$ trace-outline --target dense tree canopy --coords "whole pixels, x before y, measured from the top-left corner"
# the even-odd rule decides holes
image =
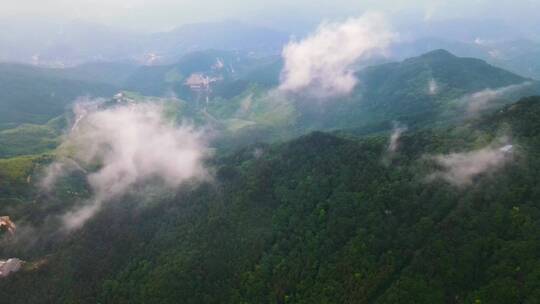
[[[535,303],[540,296],[540,192],[538,186],[540,167],[540,97],[531,97],[482,118],[469,121],[459,126],[413,130],[402,135],[398,151],[388,156],[388,133],[360,137],[342,132],[333,134],[316,132],[285,143],[249,145],[233,153],[219,154],[210,164],[216,169],[214,181],[193,187],[185,187],[171,196],[163,196],[158,203],[141,205],[140,198],[129,195],[110,205],[82,229],[62,240],[52,237],[39,241],[41,250],[2,248],[3,253],[11,250],[30,262],[26,270],[0,281],[0,297],[11,303],[404,303]],[[477,175],[471,185],[459,186],[426,178],[438,167],[426,156],[476,150],[498,138],[502,132],[511,137],[516,156],[500,170]],[[55,208],[66,208],[53,202],[75,199],[70,192],[78,191],[84,196],[85,182],[75,176],[65,181],[54,197],[37,197],[23,189],[13,195],[50,206],[26,211],[35,213],[26,220],[32,223]],[[34,159],[35,165],[46,160]]]

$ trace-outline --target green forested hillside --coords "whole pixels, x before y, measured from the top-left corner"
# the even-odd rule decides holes
[[[267,84],[278,82],[278,74],[268,67],[257,72],[259,81],[262,79],[261,74],[267,75],[266,83],[256,81],[240,94],[229,99],[217,98],[204,105],[204,110],[223,124],[227,130],[244,131],[248,132],[262,128],[272,129],[274,134],[293,136],[314,130],[330,130],[349,129],[361,133],[388,130],[396,120],[412,127],[426,127],[459,122],[471,116],[467,113],[468,107],[479,99],[483,99],[486,104],[484,109],[475,115],[497,109],[522,97],[540,93],[540,83],[492,66],[478,59],[457,57],[443,50],[439,50],[400,62],[372,66],[358,72],[358,84],[350,96],[319,100],[315,97],[300,94],[291,96],[268,89]]]
[[[28,124],[23,124],[11,129],[0,130],[0,158],[5,158],[20,155],[26,155],[43,153],[43,152],[55,149],[60,142],[60,136],[66,126],[66,122],[64,116],[59,116],[42,125]]]
[[[282,144],[248,146],[232,154],[220,155],[210,163],[216,169],[214,181],[192,189],[182,189],[172,198],[144,207],[138,206],[138,198],[129,196],[105,209],[82,229],[64,240],[49,238],[38,248],[3,247],[0,251],[4,254],[9,251],[33,263],[24,271],[0,281],[0,297],[10,303],[374,303],[535,303],[540,296],[540,193],[538,186],[540,167],[540,97],[530,97],[485,117],[468,121],[460,126],[406,132],[401,138],[399,149],[388,158],[388,135],[357,137],[342,132],[334,134],[316,132]],[[427,177],[439,168],[427,156],[480,149],[502,135],[510,138],[515,150],[514,159],[498,170],[476,176],[471,184],[458,187],[441,180],[430,181]],[[43,208],[27,220],[38,222],[48,211]],[[38,202],[45,205],[53,198],[39,197]]]
[[[540,211],[539,206],[540,97],[525,98],[512,105],[516,97],[539,92],[538,83],[491,66],[480,60],[456,57],[442,50],[396,63],[373,66],[358,72],[359,82],[351,96],[322,101],[301,95],[290,96],[271,89],[278,84],[280,61],[250,57],[231,52],[209,51],[189,54],[176,65],[136,68],[129,65],[90,65],[73,69],[53,70],[14,65],[1,65],[0,92],[0,209],[0,215],[8,215],[20,226],[17,238],[2,237],[0,257],[15,256],[27,261],[22,271],[0,281],[0,299],[12,303],[534,303],[540,296]],[[216,149],[209,163],[214,180],[173,192],[150,188],[147,197],[131,193],[108,205],[82,229],[67,235],[61,230],[58,216],[91,194],[84,172],[75,172],[60,181],[54,192],[39,191],[44,166],[53,161],[62,133],[67,129],[65,109],[76,97],[84,94],[109,96],[124,88],[159,96],[170,93],[176,97],[160,98],[124,91],[104,104],[103,108],[119,103],[162,102],[174,122],[188,121],[220,131],[211,143]],[[431,156],[478,150],[502,138],[512,145],[512,160],[498,169],[485,172],[458,186],[432,176],[442,168]],[[208,99],[194,98],[183,83],[187,76],[200,72],[223,79],[208,92]],[[466,114],[470,96],[485,90],[493,101],[488,110],[470,115]],[[400,137],[397,151],[388,152],[392,121],[404,122],[411,128]],[[517,85],[519,90],[500,89]]]
[[[457,57],[443,50],[438,50],[400,62],[371,66],[357,72],[358,84],[350,96],[319,100],[316,96],[297,94],[291,96],[277,92],[275,88],[279,83],[280,60],[260,65],[255,64],[255,68],[235,82],[242,85],[236,87],[230,83],[222,84],[227,90],[227,95],[217,89],[208,102],[201,104],[205,111],[229,126],[233,123],[233,128],[238,129],[241,124],[248,129],[261,126],[262,120],[274,127],[283,126],[283,120],[287,131],[295,130],[297,134],[302,134],[307,130],[340,129],[384,130],[391,126],[393,121],[400,121],[411,126],[422,126],[446,123],[459,120],[467,116],[467,107],[477,98],[486,98],[486,110],[496,109],[521,97],[540,93],[540,83],[492,66],[479,59]],[[272,117],[277,113],[283,119],[277,125],[273,119],[259,119],[263,117]],[[287,107],[286,115],[282,113],[285,103]]]
[[[437,50],[401,62],[378,65],[366,68],[358,73],[359,82],[353,96],[341,103],[333,103],[320,112],[325,114],[322,119],[326,120],[328,125],[340,128],[347,128],[395,120],[412,125],[418,125],[456,118],[464,114],[467,105],[463,103],[463,97],[488,89],[494,90],[514,85],[526,84],[530,80],[496,67],[492,66],[481,60],[470,58],[457,57],[444,50]],[[494,95],[492,103],[504,104],[521,97],[540,93],[540,85],[536,82],[532,82],[509,94]]]
[[[52,69],[45,69],[15,64],[0,64],[0,129],[4,129],[24,123],[42,124],[65,112],[67,106],[80,96],[109,96],[115,93],[116,89],[112,85],[101,84],[98,79],[94,82],[87,82],[57,75],[59,71]]]

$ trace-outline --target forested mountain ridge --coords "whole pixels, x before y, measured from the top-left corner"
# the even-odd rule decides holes
[[[540,83],[492,66],[479,59],[457,57],[442,49],[400,62],[371,66],[357,71],[358,83],[350,96],[344,97],[334,97],[323,101],[314,96],[298,94],[290,96],[275,89],[279,82],[281,61],[260,60],[243,74],[238,72],[231,82],[225,81],[210,93],[206,103],[201,103],[204,112],[209,114],[223,125],[225,129],[237,131],[270,128],[275,133],[284,133],[283,129],[296,135],[312,130],[337,130],[341,129],[386,130],[396,121],[409,125],[419,127],[440,124],[455,123],[464,118],[495,109],[522,97],[540,93]],[[173,91],[180,92],[183,85],[171,85]],[[481,106],[470,115],[470,108],[477,104]]]
[[[467,41],[454,41],[443,38],[426,37],[402,43],[396,45],[392,53],[398,54],[400,58],[405,58],[415,56],[436,49],[445,49],[457,55],[462,56],[480,58],[496,66],[524,76],[540,79],[540,66],[537,59],[540,53],[540,42],[528,39],[516,38],[508,40],[497,40],[474,39]]]
[[[188,102],[195,112],[207,112],[217,119],[234,121],[233,128],[242,125],[260,124],[259,117],[274,117],[274,106],[264,106],[275,97],[275,88],[279,83],[282,61],[276,57],[257,57],[244,52],[209,50],[187,53],[175,64],[159,66],[135,66],[125,63],[94,63],[66,69],[48,69],[3,63],[0,67],[3,71],[0,86],[7,88],[2,91],[2,106],[0,113],[3,123],[2,128],[15,127],[22,123],[42,123],[64,113],[77,96],[109,97],[121,90],[135,91],[143,95],[177,97]],[[400,62],[372,66],[356,72],[360,82],[351,96],[320,103],[316,107],[310,106],[313,97],[300,95],[289,100],[285,118],[295,116],[295,120],[286,120],[287,128],[293,123],[298,130],[358,128],[382,123],[388,125],[395,119],[408,124],[420,124],[451,119],[463,113],[469,96],[487,90],[494,90],[496,102],[500,105],[524,96],[539,94],[540,85],[536,82],[489,65],[481,60],[456,57],[443,50],[438,50]],[[497,92],[510,86],[517,86],[507,92]],[[286,96],[277,95],[277,99],[291,99]],[[283,103],[278,100],[277,105],[281,108]],[[284,121],[277,121],[277,127]]]
[[[534,81],[490,65],[483,61],[478,59],[455,56],[444,50],[436,50],[420,56],[407,59],[401,62],[383,64],[369,67],[358,72],[359,83],[352,97],[341,104],[331,104],[327,110],[322,112],[332,111],[336,113],[336,117],[329,116],[329,125],[347,128],[386,121],[396,120],[411,125],[419,125],[454,119],[467,113],[467,105],[488,92],[495,91],[489,102],[495,108],[518,98],[540,93],[540,85]]]
[[[403,100],[415,93],[419,95],[441,99],[455,98],[468,93],[477,92],[488,88],[492,89],[525,82],[527,79],[502,69],[492,66],[481,60],[473,58],[458,57],[442,49],[429,52],[417,57],[410,58],[398,63],[392,63],[371,67],[364,72],[363,85],[369,89],[369,95],[365,97],[368,102],[376,103],[371,100],[386,100],[401,96],[401,102],[412,102]]]
[[[317,96],[302,95],[284,96],[276,93],[272,87],[279,84],[279,73],[281,62],[270,62],[255,69],[236,83],[243,83],[245,90],[232,95],[227,100],[220,99],[219,94],[204,107],[209,113],[222,120],[233,119],[248,122],[250,126],[258,122],[252,118],[274,111],[285,103],[281,100],[288,100],[292,108],[287,109],[287,114],[279,116],[292,118],[285,123],[299,130],[342,129],[366,128],[383,130],[391,125],[394,120],[412,126],[418,126],[445,123],[467,117],[470,104],[482,103],[484,107],[479,112],[492,110],[525,96],[540,94],[540,85],[537,81],[523,77],[490,65],[479,59],[459,57],[455,56],[444,50],[437,50],[404,61],[370,66],[357,71],[358,83],[350,96],[330,98],[324,101],[318,100]],[[265,103],[272,102],[272,98],[278,99],[269,110],[264,108]]]
[[[405,132],[399,140],[399,148],[390,156],[387,134],[362,137],[316,132],[282,144],[248,146],[233,154],[220,156],[212,162],[216,169],[216,181],[193,189],[184,189],[159,204],[137,208],[137,197],[128,197],[104,210],[83,229],[64,242],[50,241],[52,253],[39,268],[26,270],[0,282],[1,297],[12,303],[68,303],[75,300],[82,303],[176,303],[180,300],[188,303],[535,303],[540,289],[538,246],[540,218],[538,182],[540,138],[540,97],[530,97],[460,126]],[[470,183],[455,185],[442,178],[427,178],[440,169],[433,156],[476,151],[488,146],[503,135],[510,140],[514,156],[503,166],[475,175]],[[19,250],[21,257],[30,261],[42,260],[43,249],[38,252]]]

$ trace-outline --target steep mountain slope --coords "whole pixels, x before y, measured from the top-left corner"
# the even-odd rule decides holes
[[[291,96],[277,92],[273,89],[279,82],[279,67],[282,63],[277,60],[253,71],[248,75],[259,75],[254,78],[244,77],[251,85],[240,94],[227,100],[211,99],[205,110],[216,118],[231,121],[243,121],[245,125],[251,128],[261,123],[255,118],[274,113],[288,105],[285,123],[287,129],[301,134],[309,130],[334,129],[383,130],[390,128],[395,120],[413,127],[446,123],[458,121],[480,112],[496,109],[521,97],[540,93],[540,83],[492,66],[479,59],[457,57],[444,50],[438,50],[399,62],[372,66],[357,71],[358,84],[350,96],[325,99],[299,94]],[[264,104],[273,104],[265,109]]]
[[[130,197],[110,206],[65,242],[48,241],[52,252],[39,267],[30,267],[0,282],[0,297],[12,303],[42,302],[47,303],[146,303],[150,302],[169,303],[371,303],[533,303],[540,295],[539,262],[540,218],[538,181],[540,138],[540,96],[520,101],[484,118],[473,120],[462,126],[405,133],[400,140],[399,148],[387,163],[388,135],[359,138],[339,136],[317,132],[283,144],[250,146],[228,156],[222,156],[212,162],[216,169],[216,180],[195,190],[185,189],[160,204],[137,206],[137,197]],[[478,174],[467,186],[455,186],[442,180],[431,181],[426,178],[439,168],[426,156],[477,150],[498,138],[503,133],[510,137],[516,151],[513,159],[497,170]],[[29,262],[42,260],[42,253],[29,249],[13,251]],[[6,246],[0,249],[5,255],[12,247]],[[33,219],[43,216],[38,212]]]
[[[441,49],[426,53],[418,57],[405,60],[399,63],[392,63],[375,67],[365,72],[365,86],[379,90],[370,92],[374,95],[381,93],[389,93],[387,89],[394,89],[399,86],[422,83],[424,89],[428,89],[427,84],[431,79],[442,82],[440,90],[444,93],[449,93],[444,91],[444,87],[455,90],[461,90],[460,94],[477,91],[487,88],[493,88],[505,86],[525,81],[524,78],[504,70],[487,64],[481,60],[473,58],[461,58],[451,54],[447,51]],[[419,89],[416,93],[427,92]],[[388,95],[379,98],[388,98]],[[408,87],[409,90],[414,87]]]
[[[344,100],[328,103],[323,103],[321,107],[306,107],[307,110],[314,109],[320,111],[311,113],[326,122],[328,127],[347,128],[356,127],[387,121],[398,120],[404,123],[418,125],[451,119],[464,116],[468,105],[473,101],[469,95],[491,89],[495,90],[515,85],[516,89],[508,94],[493,94],[486,103],[494,107],[517,98],[534,94],[540,92],[540,85],[525,78],[492,66],[479,59],[457,57],[444,50],[438,50],[396,63],[391,63],[369,67],[358,73],[359,83],[352,96]],[[308,116],[308,120],[313,118]]]

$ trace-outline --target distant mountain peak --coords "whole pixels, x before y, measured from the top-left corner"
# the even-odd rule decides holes
[[[420,58],[428,58],[447,59],[452,59],[459,58],[445,49],[437,49],[432,51],[431,51],[424,54],[419,57]]]

